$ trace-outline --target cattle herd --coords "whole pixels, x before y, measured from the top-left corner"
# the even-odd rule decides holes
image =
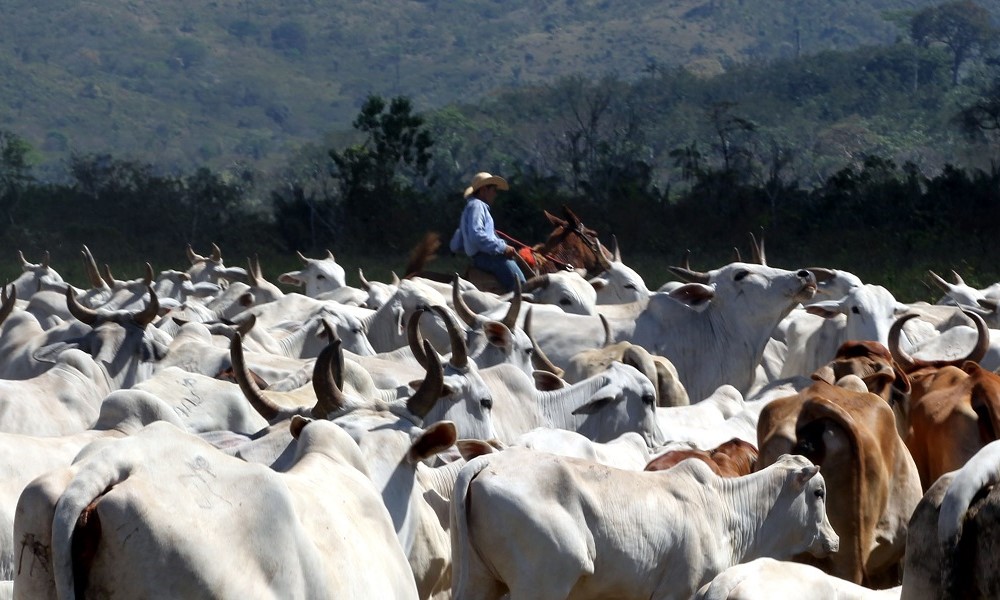
[[[301,259],[302,268],[268,282],[255,258],[242,267],[226,267],[215,245],[206,257],[188,247],[185,267],[121,281],[82,247],[88,282],[79,288],[62,279],[47,256],[32,264],[18,251],[23,273],[0,293],[0,597],[43,598],[688,599],[1000,598],[1000,485],[1000,335],[1000,284],[977,290],[956,274],[927,276],[943,291],[938,304],[899,301],[886,289],[834,268],[769,267],[760,245],[749,262],[736,261],[706,272],[671,266],[675,281],[650,286],[613,251],[599,273],[566,270],[530,279],[521,290],[503,295],[482,291],[457,274],[448,284],[419,276],[349,285],[334,255]]]

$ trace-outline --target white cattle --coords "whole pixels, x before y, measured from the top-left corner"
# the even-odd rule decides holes
[[[513,443],[511,447],[524,447],[536,451],[586,460],[625,470],[642,471],[650,459],[650,448],[640,434],[633,432],[627,432],[607,442],[595,442],[578,433],[562,429],[542,427],[537,428],[522,435]]]
[[[884,590],[873,590],[828,574],[813,566],[764,557],[730,567],[717,576],[697,593],[692,600],[773,600],[779,598],[789,598],[815,600],[898,600],[902,591],[901,586]]]
[[[595,349],[582,351],[571,358],[568,367],[563,374],[563,378],[570,383],[576,382],[604,370],[614,361],[628,362],[640,370],[655,383],[658,406],[682,406],[690,404],[688,394],[681,383],[676,369],[671,362],[663,357],[651,355],[646,349],[628,342],[621,342]]]
[[[598,305],[607,305],[626,304],[647,299],[651,293],[641,276],[633,269],[623,263],[616,238],[613,237],[613,257],[604,272],[590,280],[597,294],[596,300]]]
[[[101,401],[113,389],[107,373],[87,353],[70,348],[59,355],[53,367],[34,378],[12,381],[0,380],[0,432],[47,436],[62,435],[86,430],[93,424],[97,417]]]
[[[684,599],[731,565],[764,556],[787,558],[805,550],[821,556],[837,550],[839,541],[825,514],[825,484],[816,467],[803,457],[790,455],[763,471],[735,479],[720,479],[701,461],[687,460],[671,470],[651,472],[624,471],[573,459],[513,448],[503,452],[481,456],[468,463],[460,473],[453,492],[451,518],[454,570],[452,591],[455,598],[499,598],[507,591],[512,598],[565,599],[609,598],[630,599]]]
[[[854,287],[842,298],[811,303],[804,308],[797,318],[791,319],[785,334],[787,353],[779,378],[798,376],[807,376],[823,365],[832,360],[841,344],[849,340],[876,341],[884,345],[888,345],[888,332],[897,318],[909,309],[908,305],[899,302],[885,287],[868,284]]]
[[[41,263],[31,263],[26,260],[23,254],[19,249],[17,256],[21,263],[22,274],[10,282],[17,291],[17,296],[23,300],[27,300],[35,293],[45,285],[52,284],[64,284],[63,277],[50,266],[49,252],[45,252]]]
[[[246,401],[245,397],[237,384],[174,367],[170,367],[159,371],[149,378],[130,389],[144,391],[162,400],[185,424],[185,428],[192,433],[225,430],[247,434],[252,434],[266,427],[268,423]]]
[[[438,491],[428,483],[434,477],[426,470],[419,476],[421,463],[454,446],[457,438],[455,424],[449,421],[432,423],[425,428],[391,413],[359,410],[338,417],[333,421],[345,430],[358,444],[372,482],[381,495],[389,513],[400,544],[413,572],[420,598],[424,599],[449,591],[451,583],[451,547],[446,518],[444,523],[426,496],[430,490]],[[436,475],[445,477],[453,485],[461,464],[450,468],[433,469]]]
[[[43,328],[34,315],[24,310],[12,310],[0,325],[0,378],[13,380],[26,379],[40,375],[49,369],[54,364],[51,359],[43,360],[34,355],[37,350],[61,342],[83,336],[90,330],[89,326],[75,319],[49,329]],[[14,295],[11,295],[9,307],[13,307]]]
[[[768,339],[778,322],[801,301],[812,297],[816,288],[815,277],[807,269],[794,272],[754,264],[732,263],[709,273],[699,273],[677,268],[673,270],[698,283],[684,284],[671,292],[653,294],[645,310],[635,319],[607,319],[613,342],[626,340],[644,347],[651,353],[665,357],[673,363],[690,398],[695,402],[707,396],[721,384],[731,384],[743,393],[749,390]],[[576,315],[549,315],[534,328],[535,339],[555,365],[566,368],[571,357],[581,351],[601,346],[605,337],[605,327],[600,319]]]
[[[0,580],[12,580],[14,576],[14,562],[15,548],[13,534],[14,513],[19,496],[27,485],[38,476],[55,469],[69,466],[83,447],[96,440],[121,438],[136,432],[146,425],[159,420],[168,421],[179,427],[184,426],[169,406],[149,394],[132,390],[119,390],[108,395],[101,404],[100,413],[93,428],[68,435],[43,437],[0,432],[0,455],[5,456],[0,468]]]
[[[370,481],[358,447],[342,429],[330,422],[296,420],[292,423],[299,441],[293,463],[281,472],[226,456],[206,443],[167,424],[155,423],[130,437],[86,452],[70,468],[52,472],[33,482],[21,496],[15,519],[15,537],[26,541],[24,551],[19,553],[14,587],[16,598],[68,598],[105,594],[126,598],[165,596],[191,598],[252,597],[263,594],[284,597],[323,597],[335,591],[337,598],[417,598],[415,583],[382,500]]]
[[[345,360],[338,340],[334,340],[316,359],[312,380],[316,401],[310,405],[299,402],[292,405],[285,405],[275,401],[275,397],[260,390],[249,373],[243,360],[240,340],[238,335],[232,344],[232,361],[237,380],[248,401],[268,422],[275,423],[299,415],[332,419],[358,409],[371,409],[393,413],[415,423],[433,422],[446,420],[453,421],[462,437],[488,439],[496,437],[491,411],[493,404],[492,394],[474,364],[465,357],[453,355],[445,368],[430,343],[425,340],[423,352],[426,357],[426,375],[415,392],[407,397],[387,401],[381,398],[355,396],[344,389]]]
[[[99,311],[83,307],[77,301],[71,289],[66,291],[67,306],[71,314],[78,320],[90,326],[90,330],[81,336],[54,343],[35,351],[34,356],[43,360],[55,360],[58,354],[70,348],[77,348],[90,354],[106,373],[112,389],[128,388],[150,376],[153,372],[156,364],[166,353],[170,338],[149,324],[157,317],[159,306],[155,293],[150,290],[150,301],[142,311]]]
[[[501,365],[481,370],[480,374],[491,391],[493,417],[498,440],[511,444],[521,435],[538,427],[553,427],[577,432],[594,441],[607,442],[627,432],[638,432],[651,448],[662,443],[663,437],[656,419],[655,390],[651,381],[633,366],[614,362],[608,369],[577,383],[553,390],[537,390],[534,380],[510,365]]]
[[[239,267],[226,267],[223,263],[221,252],[217,244],[211,243],[212,254],[207,257],[195,253],[190,244],[186,248],[186,254],[191,266],[186,271],[194,285],[203,284],[213,284],[222,288],[226,287],[230,280],[245,281],[247,276],[246,271]]]
[[[324,258],[318,259],[308,258],[297,250],[296,254],[303,263],[302,269],[281,274],[277,280],[281,283],[302,287],[306,296],[314,298],[322,293],[331,291],[346,286],[346,273],[343,267],[337,263],[335,257],[331,251],[327,250],[327,254]]]

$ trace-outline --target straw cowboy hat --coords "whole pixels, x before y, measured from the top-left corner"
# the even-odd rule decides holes
[[[492,175],[487,172],[480,172],[472,177],[471,185],[464,190],[464,197],[467,198],[484,186],[495,185],[499,190],[504,191],[510,190],[508,184],[502,177]]]

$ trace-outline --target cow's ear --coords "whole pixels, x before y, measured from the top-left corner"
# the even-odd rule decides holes
[[[608,279],[604,278],[597,277],[590,280],[590,283],[595,291],[600,291],[605,288],[608,284]]]
[[[481,455],[494,453],[498,451],[494,446],[483,440],[471,439],[465,439],[456,441],[456,445],[463,459],[470,461]]]
[[[843,312],[839,301],[825,301],[812,304],[805,307],[807,313],[827,319],[836,317]]]
[[[62,352],[68,349],[79,348],[79,344],[72,341],[63,341],[44,346],[35,350],[32,354],[32,358],[40,362],[51,363],[55,363]]]
[[[835,374],[833,368],[828,365],[826,365],[813,372],[810,376],[811,379],[815,381],[822,381],[827,383],[833,385],[835,381]]]
[[[455,444],[457,440],[457,431],[454,423],[450,421],[440,421],[434,423],[424,430],[411,445],[407,458],[412,462],[418,462],[434,456],[446,450]]]
[[[314,420],[300,415],[294,415],[290,422],[290,432],[293,438],[298,439],[305,426]]]
[[[487,321],[484,326],[484,332],[489,343],[494,346],[505,349],[511,348],[513,344],[512,335],[509,328],[499,321]]]
[[[714,298],[715,292],[715,286],[698,283],[686,283],[669,292],[669,296],[682,303],[694,308],[704,308]]]
[[[612,385],[606,385],[596,392],[587,403],[572,411],[572,415],[589,415],[597,412],[612,403],[623,400],[623,394],[620,386]]]
[[[532,374],[536,389],[543,391],[551,391],[561,389],[565,387],[567,382],[554,374],[547,371],[534,370]]]
[[[820,470],[818,466],[814,465],[810,465],[801,468],[794,474],[794,481],[797,487],[800,489],[804,488],[808,481],[814,477]]]

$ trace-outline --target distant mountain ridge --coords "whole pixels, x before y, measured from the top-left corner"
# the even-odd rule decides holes
[[[635,78],[651,70],[682,66],[709,75],[749,63],[804,53],[888,43],[906,33],[892,20],[937,3],[925,0],[805,0],[793,3],[776,0],[622,0],[405,1],[327,2],[236,0],[154,2],[147,0],[11,2],[5,3],[0,43],[0,127],[22,136],[40,152],[42,176],[55,176],[70,153],[108,153],[183,171],[202,164],[223,170],[236,162],[266,167],[280,164],[295,147],[321,140],[325,132],[347,130],[366,94],[411,96],[419,113],[459,101],[470,101],[511,86],[542,83],[573,74]]]

